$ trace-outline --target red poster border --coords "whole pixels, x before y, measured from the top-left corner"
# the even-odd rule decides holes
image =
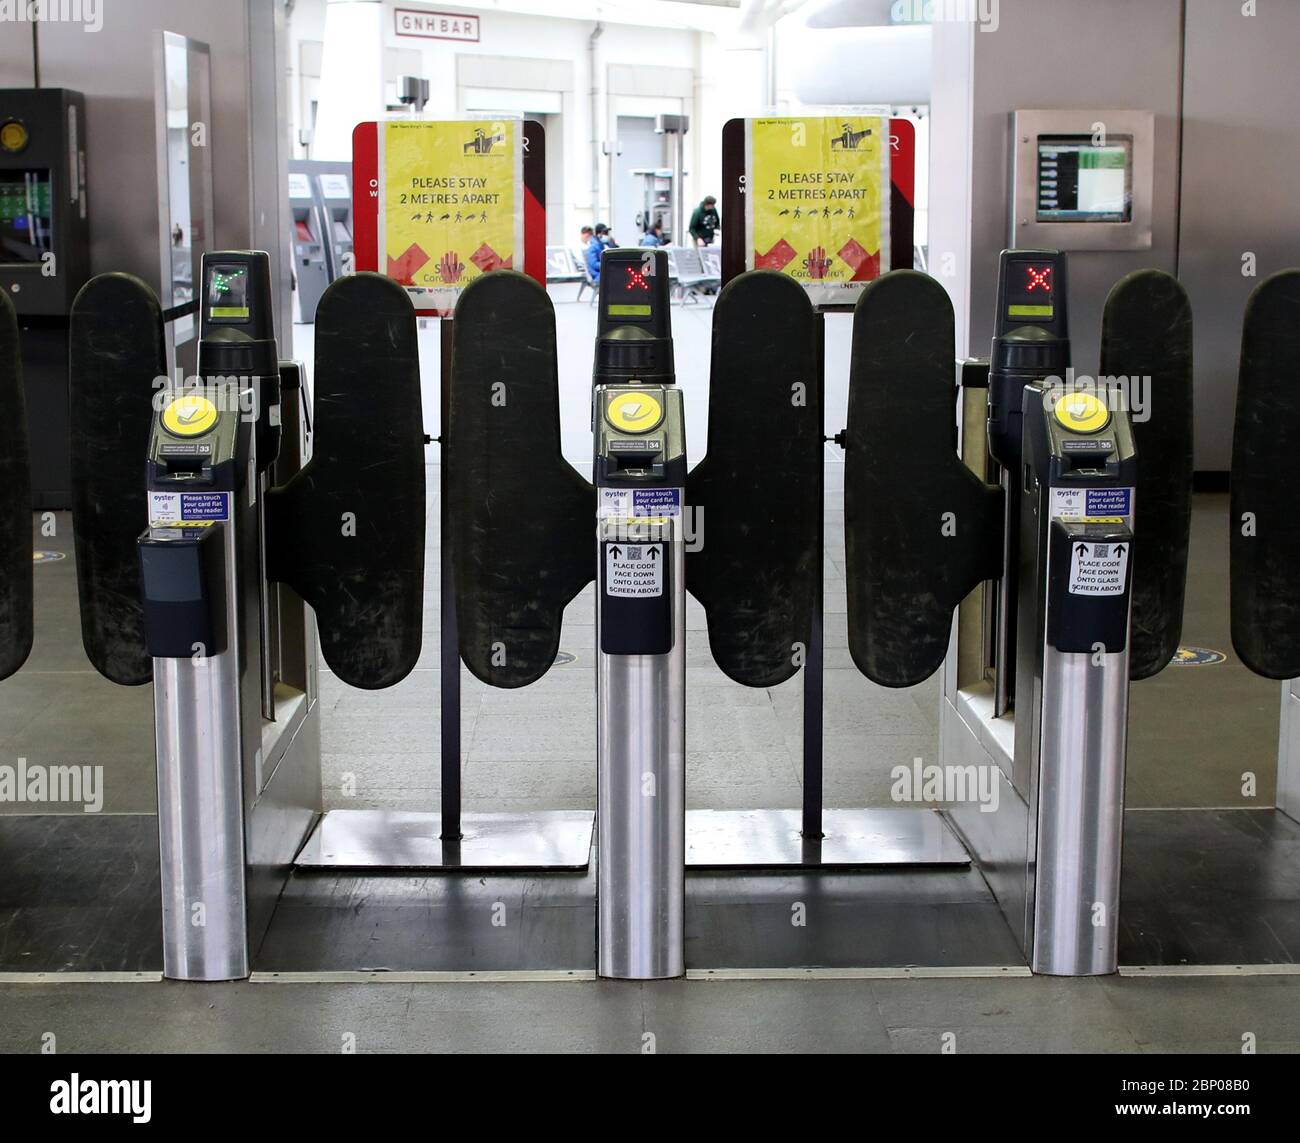
[[[378,263],[378,120],[358,123],[353,132],[353,238],[356,270],[381,272]],[[545,138],[543,125],[533,120],[523,122],[523,205],[524,243],[522,271],[544,287],[546,283],[545,166]],[[438,316],[438,310],[418,309],[420,316]]]

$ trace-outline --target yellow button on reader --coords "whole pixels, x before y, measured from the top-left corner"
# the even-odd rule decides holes
[[[652,431],[662,423],[664,414],[661,402],[650,394],[623,392],[612,397],[606,405],[605,416],[611,426],[621,432],[638,434]]]
[[[1057,421],[1065,428],[1071,431],[1083,433],[1094,433],[1103,430],[1110,424],[1111,414],[1103,401],[1092,393],[1073,393],[1061,397],[1056,404],[1054,410]]]
[[[24,123],[16,119],[9,119],[0,126],[0,148],[9,153],[18,153],[25,149],[29,141],[29,133]]]
[[[167,406],[162,415],[162,423],[167,432],[175,436],[184,437],[192,437],[205,434],[214,427],[218,419],[218,411],[215,405],[206,397],[194,393],[176,399]]]

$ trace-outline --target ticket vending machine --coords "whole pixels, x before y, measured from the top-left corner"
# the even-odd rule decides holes
[[[314,161],[312,179],[324,226],[324,237],[331,281],[355,271],[353,237],[351,164]]]
[[[298,297],[300,321],[312,324],[321,297],[331,280],[325,218],[310,174],[302,168],[306,164],[293,164],[289,174],[289,197],[293,231],[291,236],[294,255],[294,273]]]
[[[686,462],[682,393],[676,388],[670,321],[668,264],[665,251],[612,249],[602,255],[597,342],[593,375],[594,478],[597,500],[598,973],[604,977],[640,980],[684,975],[685,819],[685,572],[683,510]]]
[[[631,177],[638,180],[641,204],[636,217],[637,223],[642,233],[648,232],[656,222],[663,225],[664,238],[679,245],[683,244],[683,236],[675,233],[673,221],[675,216],[674,195],[676,172],[670,168],[655,168],[651,169],[635,169],[630,172]]]
[[[0,90],[0,286],[17,312],[29,424],[41,429],[31,433],[32,504],[35,509],[68,508],[71,484],[68,436],[68,316],[73,299],[90,274],[90,256],[86,182],[84,98],[79,92],[58,88]]]
[[[81,93],[59,88],[0,90],[0,284],[21,316],[66,317],[76,293],[89,275],[90,266],[85,167],[85,103]]]

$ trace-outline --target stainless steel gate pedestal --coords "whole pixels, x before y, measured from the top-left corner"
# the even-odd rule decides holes
[[[675,385],[667,256],[663,250],[611,249],[603,255],[599,294],[599,322],[593,376],[593,479],[598,503],[595,524],[597,684],[597,969],[602,977],[657,980],[685,974],[685,507],[686,458],[683,396]]]

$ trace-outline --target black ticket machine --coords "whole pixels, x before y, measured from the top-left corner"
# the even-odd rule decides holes
[[[280,393],[268,257],[262,252],[237,251],[203,255],[198,385],[161,393],[147,449],[148,526],[139,543],[146,644],[153,661],[162,875],[164,972],[170,978],[216,980],[248,976],[251,911],[246,852],[253,839],[251,821],[265,777],[295,720],[277,707],[268,619],[274,613],[265,570],[263,507],[269,468],[279,448]]]
[[[1102,974],[1115,971],[1118,953],[1120,871],[1128,701],[1135,495],[1138,460],[1129,416],[1122,392],[1108,388],[1075,389],[1036,382],[1023,389],[1024,466],[1019,528],[1021,562],[1016,690],[1015,770],[1028,775],[1037,867],[1030,911],[1033,971],[1057,975]]]
[[[71,506],[70,411],[68,389],[68,319],[73,300],[90,275],[90,241],[87,186],[85,99],[81,93],[63,88],[0,89],[0,288],[14,305],[22,332],[20,344],[31,449],[32,504],[35,509],[64,509]]]
[[[1064,382],[1070,362],[1066,255],[1060,251],[1006,250],[1000,256],[995,333],[991,352],[988,389],[988,449],[1001,469],[1006,508],[1003,562],[1004,573],[999,585],[997,623],[994,648],[996,669],[996,713],[1000,716],[1010,710],[1015,692],[1019,559],[1016,548],[1020,513],[1023,420],[1021,399],[1027,385],[1046,378]]]
[[[602,257],[597,338],[593,376],[594,480],[597,498],[598,784],[599,903],[598,916],[598,970],[602,976],[629,979],[670,978],[684,974],[685,796],[685,611],[683,505],[686,467],[682,395],[675,385],[667,256],[661,249],[608,249]]]

